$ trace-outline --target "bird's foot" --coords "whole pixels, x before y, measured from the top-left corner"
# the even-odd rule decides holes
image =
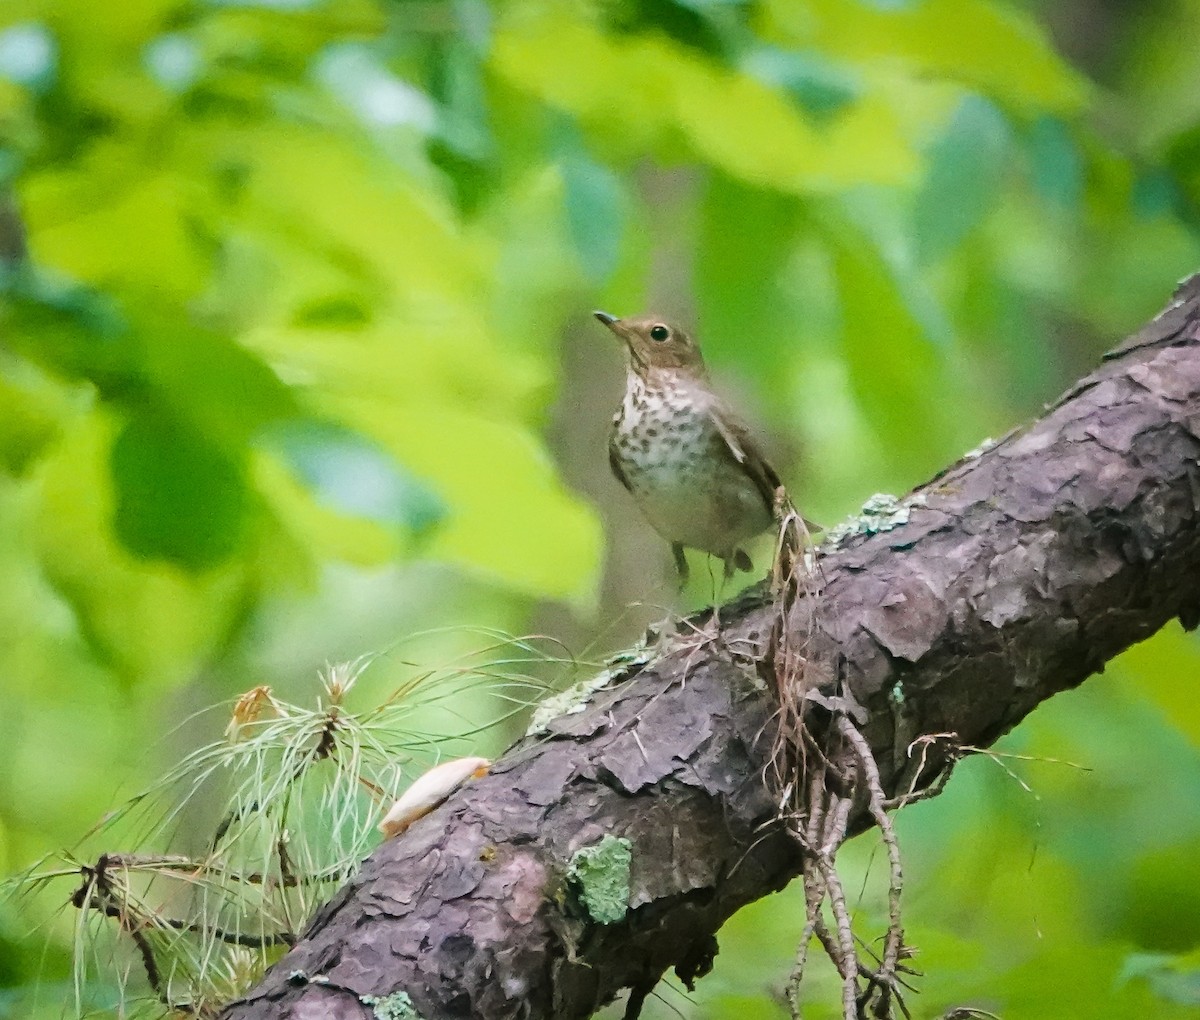
[[[684,552],[682,544],[676,542],[671,544],[671,547],[675,565],[678,574],[679,590],[681,591],[686,587],[690,574],[689,567]]]

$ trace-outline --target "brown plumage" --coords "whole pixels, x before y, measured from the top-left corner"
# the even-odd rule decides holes
[[[614,475],[628,489],[651,524],[670,543],[682,579],[688,574],[683,547],[697,548],[723,559],[726,577],[736,568],[751,570],[750,559],[740,545],[771,526],[779,477],[760,451],[743,422],[713,393],[699,347],[684,330],[654,314],[622,319],[597,311],[595,316],[623,341],[629,354],[626,394],[614,417],[608,455]]]

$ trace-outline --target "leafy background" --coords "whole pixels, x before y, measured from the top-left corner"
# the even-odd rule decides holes
[[[1164,303],[1175,280],[1200,266],[1200,2],[1092,0],[615,0],[491,3],[477,0],[5,0],[0,34],[0,874],[72,841],[117,798],[221,730],[227,714],[191,715],[261,682],[299,693],[323,663],[389,648],[363,681],[362,697],[388,690],[410,661],[441,662],[483,643],[476,628],[552,634],[581,656],[616,648],[676,602],[666,553],[606,474],[603,433],[622,384],[618,353],[587,311],[662,309],[696,324],[720,381],[763,432],[808,517],[832,523],[877,491],[905,491],[969,448],[1030,416]],[[902,812],[909,940],[920,947],[920,1016],[967,1002],[1009,1017],[1193,1017],[1200,1002],[1200,722],[1197,641],[1173,625],[1075,693],[1056,698],[1002,743],[1005,752],[1083,764],[977,759],[964,764],[944,797]],[[749,908],[723,932],[717,968],[693,996],[664,984],[653,1016],[776,1017],[803,906],[795,889]],[[68,946],[8,906],[0,910],[0,1016],[57,1015]],[[864,838],[850,852],[865,884],[857,912],[867,925],[880,919],[879,850]],[[834,1016],[833,975],[813,976],[805,1015]],[[702,569],[685,603],[703,602],[713,585]]]

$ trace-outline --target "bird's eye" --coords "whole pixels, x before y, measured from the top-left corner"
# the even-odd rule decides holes
[[[665,325],[657,324],[650,329],[649,334],[654,341],[661,342],[666,341],[670,335],[669,329]]]

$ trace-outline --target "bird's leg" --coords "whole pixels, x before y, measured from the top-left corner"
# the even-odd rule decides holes
[[[684,549],[681,543],[673,542],[671,546],[673,557],[679,580],[679,589],[682,591],[689,579],[689,567],[684,553]]]
[[[714,637],[719,639],[721,634],[720,607],[721,598],[725,584],[732,574],[731,559],[725,556],[717,555],[723,565],[723,570],[720,580],[714,575],[712,560],[712,554],[707,558],[712,604],[711,619],[715,629]]]

